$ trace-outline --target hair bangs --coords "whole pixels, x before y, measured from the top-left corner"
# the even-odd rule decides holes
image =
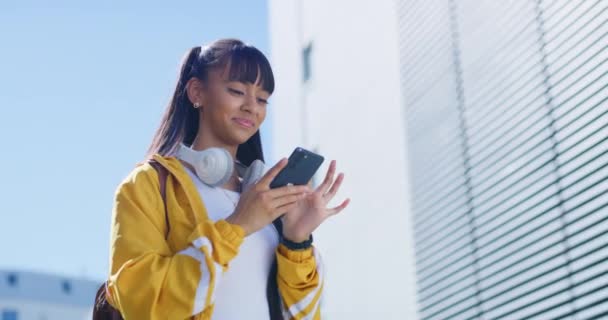
[[[246,83],[257,84],[270,94],[272,94],[274,90],[274,76],[269,62],[261,52],[255,48],[250,46],[239,46],[234,48],[229,60],[228,67],[229,67],[228,78],[231,81],[237,81]]]

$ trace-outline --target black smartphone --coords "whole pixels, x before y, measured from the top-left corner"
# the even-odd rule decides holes
[[[288,165],[282,169],[271,183],[269,188],[276,188],[284,186],[288,184],[299,185],[306,185],[312,178],[323,162],[324,161],[324,157],[300,147],[296,147],[288,159]]]

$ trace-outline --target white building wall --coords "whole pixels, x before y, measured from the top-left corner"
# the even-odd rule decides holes
[[[74,278],[57,275],[21,270],[0,270],[0,320],[13,319],[16,314],[16,320],[74,320],[91,319],[94,300],[96,292],[100,285],[99,282],[81,278]]]
[[[92,313],[91,307],[57,305],[48,303],[23,300],[7,299],[0,299],[0,317],[3,310],[16,310],[18,315],[18,320],[80,320],[91,319]]]
[[[272,113],[273,152],[268,159],[274,161],[289,155],[296,145],[317,151],[327,159],[320,171],[323,176],[331,159],[338,160],[338,170],[346,173],[342,189],[332,204],[336,205],[349,196],[353,201],[341,216],[330,219],[315,234],[315,242],[322,252],[328,272],[326,287],[325,314],[328,319],[416,319],[416,295],[412,229],[410,220],[408,182],[405,143],[405,130],[400,98],[396,7],[392,1],[371,1],[271,0],[269,4],[270,12],[271,60],[275,73],[277,87],[268,110]],[[313,47],[311,78],[307,83],[302,84],[302,49],[310,43]]]

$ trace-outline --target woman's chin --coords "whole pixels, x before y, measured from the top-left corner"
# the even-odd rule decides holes
[[[240,133],[242,134],[237,134],[233,135],[231,140],[237,145],[240,145],[248,141],[253,135],[254,134],[244,134]]]

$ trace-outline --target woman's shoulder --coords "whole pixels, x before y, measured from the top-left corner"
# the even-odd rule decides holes
[[[158,183],[158,174],[156,169],[151,165],[150,160],[144,160],[144,161],[137,163],[121,182],[118,187],[117,192],[126,188],[147,188],[145,187],[154,188]]]
[[[147,186],[156,190],[159,188],[159,170],[164,170],[171,175],[178,175],[185,174],[181,165],[175,157],[169,156],[155,155],[136,164],[123,180],[120,185],[121,187],[128,186],[136,186],[140,187]]]

